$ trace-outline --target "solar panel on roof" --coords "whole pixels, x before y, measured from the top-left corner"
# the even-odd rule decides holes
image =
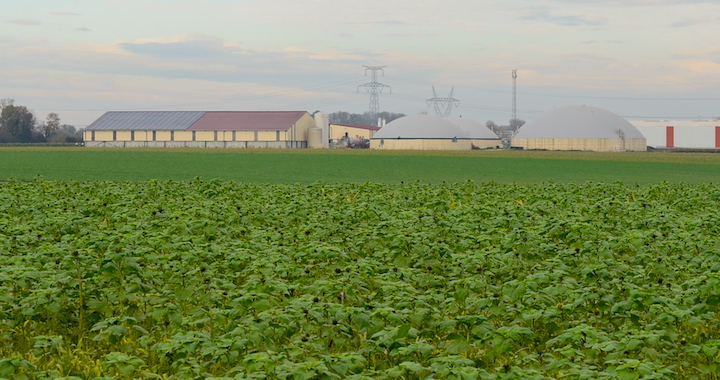
[[[205,111],[124,111],[122,112],[112,111],[106,113],[97,120],[88,126],[86,130],[186,130],[205,114]]]

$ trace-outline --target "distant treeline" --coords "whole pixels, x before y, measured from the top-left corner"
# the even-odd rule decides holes
[[[34,114],[27,107],[15,105],[13,99],[0,99],[0,143],[37,143],[41,142],[64,143],[71,143],[82,142],[82,130],[77,130],[74,126],[65,124],[60,124],[60,119],[57,113],[51,112],[44,121],[37,120]]]
[[[377,126],[378,122],[378,118],[383,118],[386,122],[390,122],[401,117],[406,116],[405,114],[388,112],[384,111],[374,115],[369,112],[366,112],[362,114],[358,114],[341,111],[337,112],[331,113],[329,115],[330,122],[338,124],[345,124],[368,125]]]

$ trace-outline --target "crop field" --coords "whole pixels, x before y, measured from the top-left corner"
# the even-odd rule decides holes
[[[584,183],[507,184],[488,182],[364,184],[257,184],[226,181],[51,181],[38,178],[30,182],[15,180],[0,183],[0,379],[423,379],[718,379],[720,356],[720,185],[659,183],[643,185]]]
[[[441,152],[344,150],[224,149],[122,149],[61,148],[0,148],[0,181],[12,178],[28,181],[38,176],[48,179],[88,181],[92,180],[143,181],[152,179],[169,180],[189,180],[199,177],[204,180],[219,179],[259,183],[312,183],[318,181],[338,183],[394,183],[418,181],[428,183],[474,181],[493,181],[505,183],[578,182],[611,182],[618,181],[629,184],[646,184],[663,182],[684,183],[718,182],[720,178],[720,154],[704,153],[628,153],[488,151]]]

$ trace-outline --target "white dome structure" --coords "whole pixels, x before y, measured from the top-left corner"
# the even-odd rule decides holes
[[[501,144],[499,138],[493,134],[494,139],[483,140],[479,138],[473,138],[463,129],[449,120],[427,115],[411,115],[394,120],[378,131],[370,140],[370,149],[409,150],[469,150],[478,145],[474,142],[479,139],[484,142],[480,147],[494,147]]]
[[[437,117],[426,115],[412,115],[399,118],[389,123],[376,133],[374,138],[401,138],[405,139],[422,138],[431,138],[436,139],[465,137],[464,132],[458,127],[447,121]]]
[[[623,118],[609,111],[589,106],[566,106],[553,109],[532,119],[522,126],[511,142],[511,146],[525,149],[546,150],[576,150],[599,151],[646,151],[646,139],[633,125]]]
[[[459,117],[446,117],[445,120],[449,121],[457,126],[466,133],[469,138],[474,139],[486,139],[499,140],[498,136],[483,124],[475,120]]]

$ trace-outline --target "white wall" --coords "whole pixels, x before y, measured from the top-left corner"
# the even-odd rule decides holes
[[[716,127],[720,127],[720,120],[666,120],[656,121],[630,121],[646,138],[648,146],[659,148],[663,148],[667,146],[667,127],[670,126],[674,127],[674,147],[679,148],[717,148],[716,143]]]

